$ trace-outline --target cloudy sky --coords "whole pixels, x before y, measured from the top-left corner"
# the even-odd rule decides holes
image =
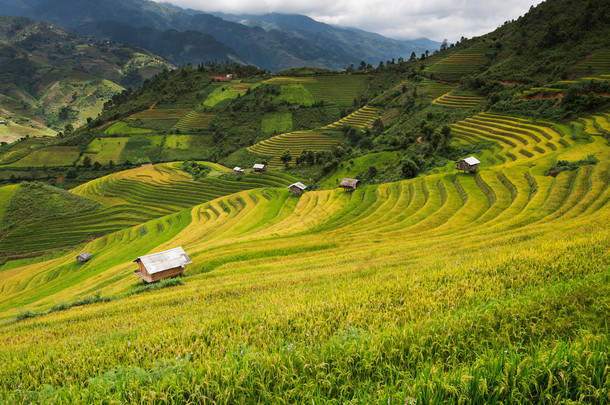
[[[385,36],[398,39],[410,39],[425,37],[439,41],[446,38],[453,43],[462,36],[470,37],[484,34],[496,28],[507,20],[515,19],[527,12],[532,5],[540,4],[540,0],[233,0],[229,1],[195,0],[154,0],[160,2],[168,2],[181,7],[210,12],[221,12],[233,14],[263,14],[273,12],[291,14],[303,14],[322,22],[342,26],[356,27],[367,31],[376,32]]]

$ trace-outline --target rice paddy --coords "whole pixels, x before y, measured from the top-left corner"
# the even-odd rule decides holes
[[[307,192],[296,199],[283,187],[268,186],[226,194],[199,204],[193,191],[177,192],[184,176],[167,166],[148,167],[92,182],[73,191],[83,196],[98,196],[106,205],[121,200],[161,211],[193,205],[93,240],[76,249],[37,260],[8,263],[0,270],[0,316],[8,322],[24,310],[39,311],[97,293],[110,300],[0,326],[1,399],[8,402],[89,403],[93,402],[292,403],[513,403],[558,402],[606,403],[610,392],[607,320],[610,316],[610,228],[610,150],[604,138],[586,131],[609,123],[607,114],[597,114],[568,126],[483,112],[454,126],[456,142],[467,144],[494,141],[476,175],[459,173],[449,167],[411,180],[357,188],[352,194],[336,189]],[[140,281],[133,274],[135,256],[182,245],[194,262],[187,267],[183,285],[130,296]],[[550,177],[544,174],[557,160],[575,160],[594,154],[600,162]],[[84,249],[92,254],[91,261],[79,265],[73,258]],[[570,138],[573,125],[583,130],[580,140]],[[251,180],[264,179],[266,175],[252,175]]]
[[[489,52],[489,48],[484,45],[479,46],[457,51],[426,68],[426,71],[435,75],[439,80],[459,81],[463,76],[477,72],[480,67],[487,61],[486,53]]]
[[[450,92],[440,96],[432,101],[434,104],[445,107],[456,108],[472,108],[476,106],[483,101],[483,98],[478,96],[470,95],[453,94]]]
[[[330,136],[318,131],[296,131],[294,132],[286,133],[272,137],[247,148],[251,152],[265,156],[269,156],[268,163],[269,167],[277,168],[285,166],[280,159],[281,154],[288,149],[293,157],[298,156],[304,149],[314,151],[324,151],[331,150],[333,146],[339,143],[341,139]]]
[[[594,53],[589,57],[580,62],[573,67],[573,70],[583,75],[593,75],[599,78],[603,78],[608,79],[608,74],[607,74],[610,70],[610,50],[602,50]]]
[[[214,118],[215,114],[208,113],[204,113],[193,110],[184,116],[175,124],[174,128],[181,131],[185,131],[200,130],[206,128],[213,118]]]
[[[72,191],[76,194],[104,203],[106,208],[98,212],[74,216],[62,221],[40,221],[20,228],[5,235],[0,241],[0,256],[16,256],[22,253],[46,251],[76,245],[93,237],[97,237],[179,211],[191,206],[242,190],[268,186],[275,187],[289,184],[295,180],[289,176],[270,172],[262,176],[248,174],[240,177],[238,181],[213,177],[196,182],[192,181],[187,174],[175,168],[173,163],[143,167],[107,176],[82,185]],[[45,229],[44,233],[40,233],[41,228]]]
[[[336,122],[332,123],[322,129],[339,129],[344,126],[352,126],[362,130],[366,129],[369,126],[379,117],[380,108],[376,107],[366,106],[362,108]]]

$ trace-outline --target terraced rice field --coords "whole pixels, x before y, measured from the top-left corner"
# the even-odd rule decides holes
[[[107,176],[82,185],[71,191],[77,194],[99,201],[107,205],[102,211],[91,214],[79,215],[61,222],[52,221],[40,222],[21,228],[4,236],[0,243],[0,256],[13,256],[21,253],[38,252],[72,246],[103,235],[146,222],[225,195],[247,189],[288,185],[295,180],[291,176],[269,172],[262,176],[248,174],[240,177],[239,181],[224,180],[219,178],[207,178],[197,182],[191,181],[187,174],[173,168],[174,164],[162,164],[135,169]],[[42,234],[39,229],[45,230]]]
[[[274,168],[284,167],[284,165],[279,158],[285,150],[289,150],[293,158],[292,164],[294,164],[294,159],[301,154],[304,149],[314,151],[322,151],[331,150],[333,146],[341,142],[339,138],[333,137],[317,131],[297,131],[286,133],[272,137],[247,148],[251,152],[268,157],[268,166]]]
[[[216,115],[211,113],[206,113],[200,112],[193,110],[184,116],[175,124],[174,129],[178,129],[181,131],[187,131],[198,130],[206,128],[211,121]]]
[[[355,127],[363,130],[364,129],[372,124],[379,116],[380,108],[368,106],[366,106],[345,117],[340,120],[326,126],[322,129],[339,129],[346,125]]]
[[[606,79],[610,78],[608,74],[610,71],[610,50],[603,50],[595,53],[574,66],[573,70],[586,75],[596,74]]]
[[[483,101],[483,97],[474,96],[462,95],[447,93],[431,101],[435,104],[446,107],[457,108],[472,108],[476,106]]]
[[[133,114],[128,118],[135,119],[157,119],[161,120],[174,119],[179,119],[183,117],[187,114],[193,109],[189,108],[161,108],[157,107],[152,109],[147,109],[135,114]]]
[[[432,97],[436,99],[445,94],[455,89],[456,85],[450,83],[446,83],[425,79],[422,83],[424,86],[426,92]]]
[[[579,122],[571,122],[571,128],[542,121],[534,122],[529,120],[515,118],[497,114],[482,113],[452,126],[452,133],[456,141],[467,144],[474,144],[482,142],[495,142],[494,147],[483,154],[487,164],[495,165],[518,161],[534,159],[560,151],[564,151],[574,145],[576,141],[572,140],[570,135],[575,131],[584,131],[593,136],[602,135],[596,128],[610,125],[608,114],[599,114],[589,118],[583,119]],[[593,143],[589,146],[581,146],[579,150],[588,150],[592,153],[596,152]]]
[[[313,77],[274,77],[263,82],[264,84],[277,85],[302,85],[305,89],[309,91],[315,100],[321,100],[334,103],[343,106],[350,106],[355,98],[363,93],[365,89],[365,75],[334,75],[324,76],[320,75]]]
[[[474,143],[493,139],[502,149],[494,157],[516,155],[493,165],[485,161],[476,175],[445,171],[400,182],[361,187],[351,194],[338,189],[307,192],[296,199],[282,187],[242,191],[91,241],[82,248],[38,262],[8,265],[0,273],[0,312],[5,319],[17,315],[21,308],[40,310],[98,292],[117,300],[52,313],[0,327],[0,366],[3,371],[0,394],[8,402],[181,402],[340,403],[505,403],[566,402],[603,403],[610,389],[608,375],[610,343],[605,325],[609,316],[610,148],[602,136],[590,135],[586,142],[566,139],[556,125],[482,113],[455,126],[461,140]],[[182,245],[193,261],[186,269],[185,285],[119,298],[140,284],[134,274],[134,257]],[[576,160],[595,153],[600,162],[551,177],[544,174],[557,159]],[[92,260],[80,266],[73,259],[82,249],[92,253]],[[126,198],[141,198],[126,187]],[[514,152],[520,148],[533,153],[530,157]],[[92,183],[90,193],[99,194]],[[154,179],[161,186],[168,180]]]
[[[440,80],[457,81],[465,75],[476,73],[480,66],[484,64],[487,59],[485,55],[489,50],[489,48],[482,46],[478,48],[473,47],[466,50],[461,50],[454,53],[448,57],[441,60],[435,63],[426,69],[427,72],[435,74]]]
[[[281,154],[286,150],[290,151],[293,158],[292,164],[294,164],[294,160],[304,149],[314,151],[318,151],[331,150],[333,146],[340,143],[340,138],[330,136],[325,134],[320,131],[296,131],[275,136],[247,148],[251,152],[268,157],[268,163],[270,167],[278,168],[284,166],[280,159]],[[324,127],[320,130],[337,130],[347,125],[363,129],[370,125],[378,118],[379,108],[366,106],[334,123]]]

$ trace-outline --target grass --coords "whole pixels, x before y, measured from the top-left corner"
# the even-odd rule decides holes
[[[78,148],[70,146],[50,146],[43,148],[34,150],[21,159],[13,163],[6,165],[9,167],[31,167],[54,166],[70,166],[79,156]]]
[[[121,153],[129,141],[129,137],[114,137],[110,138],[98,138],[93,140],[87,147],[84,152],[83,158],[88,155],[93,163],[96,161],[102,164],[108,164],[111,160],[115,163],[119,163]]]
[[[224,84],[215,89],[204,101],[203,105],[209,107],[213,107],[225,101],[232,100],[245,93],[251,85],[244,83],[237,84]]]
[[[262,119],[261,126],[261,131],[265,133],[277,133],[288,132],[292,130],[292,113],[270,113],[264,115]]]
[[[127,123],[121,121],[115,123],[105,130],[104,133],[113,135],[118,134],[126,134],[124,135],[137,134],[148,133],[153,132],[149,129],[139,128],[130,127]]]
[[[19,185],[9,185],[7,186],[0,187],[0,223],[2,222],[7,209],[14,195],[17,191],[19,189]]]
[[[316,102],[316,98],[308,91],[304,85],[299,83],[300,84],[286,84],[281,86],[281,92],[277,99],[284,101],[294,104],[309,106]]]

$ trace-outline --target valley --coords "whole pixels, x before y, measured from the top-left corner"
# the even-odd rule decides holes
[[[55,136],[41,123],[40,133],[7,141],[0,148],[0,401],[10,403],[328,403],[405,404],[426,403],[606,403],[610,401],[608,318],[610,314],[610,64],[607,25],[591,16],[585,33],[580,16],[604,14],[609,5],[597,0],[584,3],[549,0],[486,35],[460,41],[428,55],[336,71],[310,66],[276,72],[232,61],[165,68],[142,80],[142,85],[110,94],[89,118]],[[180,247],[189,255],[183,275],[147,285],[135,274],[139,257]],[[252,26],[281,23],[267,16],[249,21]],[[356,189],[344,189],[343,179],[359,179]],[[306,189],[295,196],[289,188],[299,181]],[[475,163],[470,172],[459,163],[471,156]],[[552,27],[555,37],[536,27]],[[84,251],[91,256],[85,261],[76,260]]]

